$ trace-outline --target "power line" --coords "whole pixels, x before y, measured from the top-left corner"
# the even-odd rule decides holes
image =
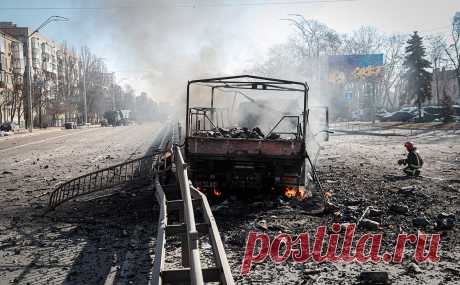
[[[287,5],[300,5],[323,4],[331,3],[350,2],[357,2],[362,0],[293,0],[289,1],[283,1],[245,2],[236,2],[208,3],[200,3],[198,2],[192,3],[165,5],[154,5],[126,6],[117,6],[83,7],[0,7],[1,10],[77,10],[81,11],[90,10],[108,10],[131,9],[140,9],[158,7],[170,7],[187,8],[210,7],[221,7],[264,6]]]
[[[242,2],[220,3],[202,3],[190,4],[186,4],[182,7],[197,7],[201,6],[206,7],[233,6],[258,6],[281,5],[296,5],[315,4],[328,3],[351,2],[356,2],[361,0],[311,0],[307,1],[303,0],[292,0],[290,1],[266,1],[252,2],[246,3]]]
[[[420,32],[427,33],[432,32],[440,30],[446,30],[451,28],[453,26],[451,25],[445,25],[447,26],[437,27],[439,28],[434,28],[422,31]]]
[[[447,36],[451,35],[451,30],[443,30],[445,31],[432,32],[428,32],[420,31],[419,33],[423,36],[425,37],[440,36],[442,35]]]

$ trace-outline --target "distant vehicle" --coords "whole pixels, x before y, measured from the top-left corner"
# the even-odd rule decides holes
[[[131,111],[129,110],[116,110],[114,111],[108,111],[104,113],[104,117],[107,122],[108,125],[117,126],[126,126],[130,124],[131,124],[130,117]]]
[[[416,115],[412,113],[407,111],[396,111],[398,112],[388,113],[387,113],[382,116],[378,117],[379,118],[381,122],[389,122],[396,121],[405,122],[410,120],[414,118],[415,116]]]
[[[16,128],[16,124],[13,122],[5,122],[0,125],[0,131],[3,131],[8,132],[12,131]]]
[[[64,125],[65,129],[75,129],[77,128],[77,124],[74,122],[65,122]]]
[[[382,112],[377,114],[377,118],[382,122],[436,122],[443,121],[446,111],[445,107],[441,106],[426,106],[421,108],[421,120],[419,117],[419,112],[417,107],[406,107],[402,108],[398,111],[394,112]],[[452,117],[455,122],[460,115],[460,106],[456,105],[452,105]]]
[[[101,121],[101,125],[102,127],[106,127],[109,126],[108,120],[106,119],[102,119]]]

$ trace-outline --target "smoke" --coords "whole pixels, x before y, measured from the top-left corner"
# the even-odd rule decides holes
[[[139,81],[147,82],[146,90],[156,101],[170,102],[181,111],[185,97],[186,85],[188,80],[223,75],[234,71],[236,64],[240,59],[246,48],[241,42],[251,43],[238,35],[239,28],[232,24],[238,21],[242,13],[234,9],[204,8],[194,8],[184,4],[176,1],[159,1],[143,0],[137,1],[115,0],[103,0],[104,5],[110,10],[99,17],[98,26],[112,39],[110,49],[114,51],[118,66],[123,66],[133,74],[140,74]],[[133,88],[138,89],[138,85]]]
[[[106,50],[114,51],[118,66],[123,66],[139,75],[140,80],[147,83],[147,91],[154,100],[161,102],[169,102],[175,108],[171,111],[180,121],[185,119],[185,95],[187,80],[243,73],[301,81],[309,81],[311,89],[309,99],[310,105],[324,105],[324,96],[319,91],[319,86],[315,84],[314,75],[317,70],[311,62],[300,63],[295,60],[300,57],[294,56],[299,52],[286,42],[286,49],[272,49],[280,52],[264,62],[250,31],[255,31],[245,26],[250,15],[243,9],[198,6],[194,8],[186,5],[195,2],[187,2],[185,6],[176,1],[159,1],[143,0],[137,1],[115,0],[104,0],[103,5],[110,9],[105,13],[101,14],[98,23],[98,32],[111,38],[111,44]],[[283,115],[300,115],[303,98],[284,97],[285,93],[268,96],[264,91],[262,96],[254,97],[257,103],[251,107],[248,100],[241,96],[221,95],[216,95],[215,107],[232,108],[228,121],[232,124],[240,124],[257,125],[267,133]],[[197,89],[191,90],[194,94],[191,106],[209,105],[210,90]],[[316,120],[317,116],[310,116],[310,125],[318,125]],[[249,68],[248,64],[263,66],[263,68]],[[244,109],[245,103],[250,110],[250,117]],[[257,27],[261,32],[267,27]],[[248,54],[253,61],[248,63]],[[260,104],[264,104],[266,108],[260,108]],[[133,86],[137,91],[139,86]]]

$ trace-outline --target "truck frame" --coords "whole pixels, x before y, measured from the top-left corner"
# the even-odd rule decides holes
[[[286,189],[303,188],[305,183],[306,142],[308,118],[308,94],[309,88],[307,83],[249,75],[219,77],[189,81],[187,85],[186,120],[184,149],[187,162],[190,167],[189,175],[194,185],[210,196],[223,197],[227,195],[252,195],[273,193],[277,195]],[[266,136],[254,138],[235,138],[224,135],[223,117],[214,105],[216,90],[229,90],[238,92],[247,97],[242,91],[247,90],[270,91],[277,91],[281,94],[288,92],[294,92],[303,96],[302,114],[297,115],[287,114],[283,115]],[[210,91],[209,106],[190,106],[191,86],[209,87]],[[285,132],[276,131],[280,124],[287,119],[296,124],[295,131]],[[289,135],[289,139],[281,138],[281,135]]]

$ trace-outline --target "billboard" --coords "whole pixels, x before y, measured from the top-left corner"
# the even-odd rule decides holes
[[[351,71],[358,67],[360,68],[375,67],[383,66],[383,54],[367,54],[365,55],[339,55],[329,56],[328,62],[330,67],[338,68],[338,69]]]
[[[364,55],[336,55],[328,57],[329,76],[330,82],[343,83],[355,79],[360,79],[367,78],[373,76],[378,76],[382,73],[383,69],[384,61],[384,54],[366,54]]]

